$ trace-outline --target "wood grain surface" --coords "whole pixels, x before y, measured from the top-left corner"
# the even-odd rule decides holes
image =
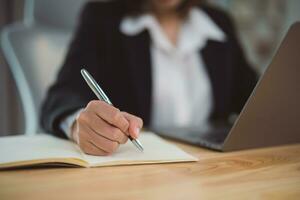
[[[114,199],[131,200],[182,199],[186,200],[199,199],[268,199],[276,200],[281,199],[287,200],[291,199],[300,200],[300,144],[269,148],[228,153],[224,153],[216,152],[175,142],[174,142],[184,150],[198,157],[201,161],[192,163],[162,164],[127,166],[122,166],[95,168],[75,168],[51,167],[10,170],[4,170],[0,171],[0,200],[28,199],[32,200],[69,199],[75,200],[88,199]]]

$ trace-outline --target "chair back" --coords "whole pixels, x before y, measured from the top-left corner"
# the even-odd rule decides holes
[[[30,135],[39,132],[41,129],[39,125],[39,115],[41,104],[48,88],[54,81],[59,68],[62,64],[69,43],[81,8],[87,0],[26,0],[24,10],[24,18],[23,22],[18,22],[14,24],[4,27],[1,34],[1,44],[3,52],[11,71],[14,79],[16,83],[22,106],[24,112],[25,126],[24,133]]]

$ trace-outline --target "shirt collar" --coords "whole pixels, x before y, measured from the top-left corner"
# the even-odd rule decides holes
[[[176,50],[184,52],[191,51],[203,48],[208,40],[223,41],[227,39],[224,33],[213,21],[205,12],[200,9],[196,8],[192,8],[189,13],[184,23],[180,32],[177,45],[175,46],[167,39],[165,35],[162,31],[155,17],[150,14],[144,14],[137,17],[130,17],[128,16],[122,19],[120,26],[120,31],[124,34],[129,36],[133,36],[138,34],[147,29],[149,31],[153,44],[162,49],[166,51],[174,51]]]

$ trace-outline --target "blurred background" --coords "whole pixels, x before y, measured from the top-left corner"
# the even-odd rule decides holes
[[[39,107],[45,93],[46,89],[54,79],[58,69],[62,62],[65,55],[66,49],[72,35],[80,9],[87,0],[0,0],[0,25],[1,39],[0,62],[0,135],[7,135],[18,134],[26,132],[28,133],[38,129],[38,113]],[[228,11],[235,21],[239,36],[249,61],[258,72],[262,73],[272,58],[280,42],[292,23],[300,20],[300,0],[208,0],[207,3],[220,7]]]

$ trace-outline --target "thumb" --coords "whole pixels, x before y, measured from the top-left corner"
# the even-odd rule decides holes
[[[143,120],[140,118],[131,114],[124,112],[121,113],[125,116],[124,117],[129,121],[129,124],[128,133],[132,138],[137,139],[140,133],[140,131],[143,126]]]

